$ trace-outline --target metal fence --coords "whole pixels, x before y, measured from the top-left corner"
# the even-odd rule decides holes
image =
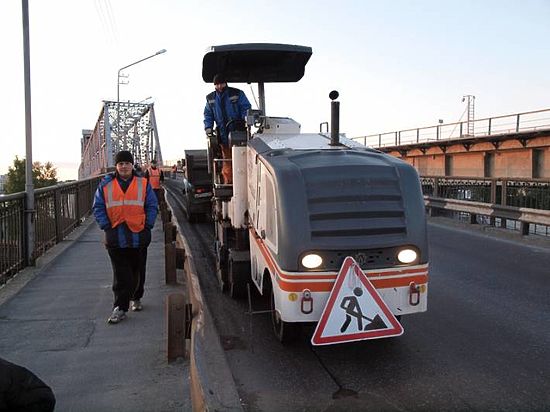
[[[479,202],[488,204],[538,210],[550,210],[550,180],[544,179],[526,179],[459,177],[431,176],[424,176],[420,178],[424,196],[443,199],[453,199],[462,201]],[[494,215],[473,214],[456,210],[451,210],[449,214],[462,220],[469,220],[473,223],[487,224],[523,231],[521,224],[518,220],[498,217]],[[538,224],[528,225],[529,233],[550,236],[550,230],[549,226]]]
[[[536,234],[536,227],[544,227],[548,228],[550,225],[550,211],[527,208],[516,207],[471,201],[451,199],[437,198],[425,196],[425,204],[432,216],[435,211],[443,211],[462,214],[469,216],[470,223],[481,223],[493,225],[498,220],[500,222],[513,222],[516,224],[512,227],[501,225],[507,229],[512,229],[519,230],[522,235]]]
[[[355,137],[352,139],[364,144],[366,146],[375,147],[394,146],[417,143],[434,141],[455,139],[465,137],[477,137],[494,136],[517,133],[532,132],[550,129],[550,108],[536,111],[524,112],[510,115],[506,115],[474,120],[470,122],[460,122],[437,125],[419,128],[402,130],[377,134]],[[473,134],[467,132],[473,129]]]
[[[102,176],[35,190],[35,246],[31,259],[33,260],[40,256],[51,247],[65,238],[91,211],[95,191]],[[25,212],[26,208],[25,193],[17,193],[0,197],[0,285],[6,282],[8,278],[26,266],[27,258],[26,253],[26,231]]]

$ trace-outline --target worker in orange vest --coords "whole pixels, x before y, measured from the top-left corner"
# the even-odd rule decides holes
[[[138,176],[133,167],[134,162],[132,154],[127,151],[120,151],[115,155],[116,171],[106,176],[99,185],[94,197],[93,212],[96,220],[101,229],[105,231],[105,243],[113,269],[113,283],[114,301],[112,313],[108,319],[108,323],[116,324],[125,319],[130,303],[132,311],[141,311],[143,307],[140,301],[144,293],[145,275],[147,255],[147,248],[151,241],[151,232],[157,216],[158,208],[158,202],[146,178]]]
[[[164,181],[164,176],[163,171],[158,168],[156,160],[151,160],[151,164],[144,174],[144,176],[149,182],[158,199],[159,195],[160,183]]]

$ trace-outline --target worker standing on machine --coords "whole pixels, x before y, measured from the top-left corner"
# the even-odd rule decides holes
[[[244,92],[238,89],[232,87],[228,87],[226,77],[222,74],[215,74],[213,82],[216,90],[206,96],[206,103],[204,111],[204,127],[208,138],[212,137],[214,122],[216,123],[218,139],[222,154],[223,159],[231,159],[231,148],[228,140],[229,132],[236,130],[240,127],[239,123],[243,124],[248,109],[250,109],[251,105]],[[222,175],[224,184],[232,184],[232,167],[230,161],[224,161],[222,168]]]

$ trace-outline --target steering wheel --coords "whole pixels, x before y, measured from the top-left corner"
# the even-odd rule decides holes
[[[235,125],[235,131],[246,131],[246,124],[244,120],[242,119],[232,119],[227,122],[225,126],[227,131],[228,130],[229,130],[231,126]]]

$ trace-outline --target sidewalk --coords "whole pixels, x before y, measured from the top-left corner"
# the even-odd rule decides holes
[[[107,253],[102,243],[103,235],[92,218],[88,218],[79,237],[62,242],[70,245],[39,271],[17,294],[9,298],[18,283],[17,278],[0,291],[0,357],[29,368],[51,387],[57,398],[56,411],[158,411],[191,410],[191,399],[189,389],[189,365],[187,359],[168,364],[166,358],[166,337],[165,296],[170,293],[184,291],[183,286],[168,286],[164,284],[164,238],[160,215],[153,231],[153,241],[149,249],[147,267],[147,278],[142,312],[129,312],[126,320],[116,325],[109,325],[106,321],[112,309],[112,270]]]

